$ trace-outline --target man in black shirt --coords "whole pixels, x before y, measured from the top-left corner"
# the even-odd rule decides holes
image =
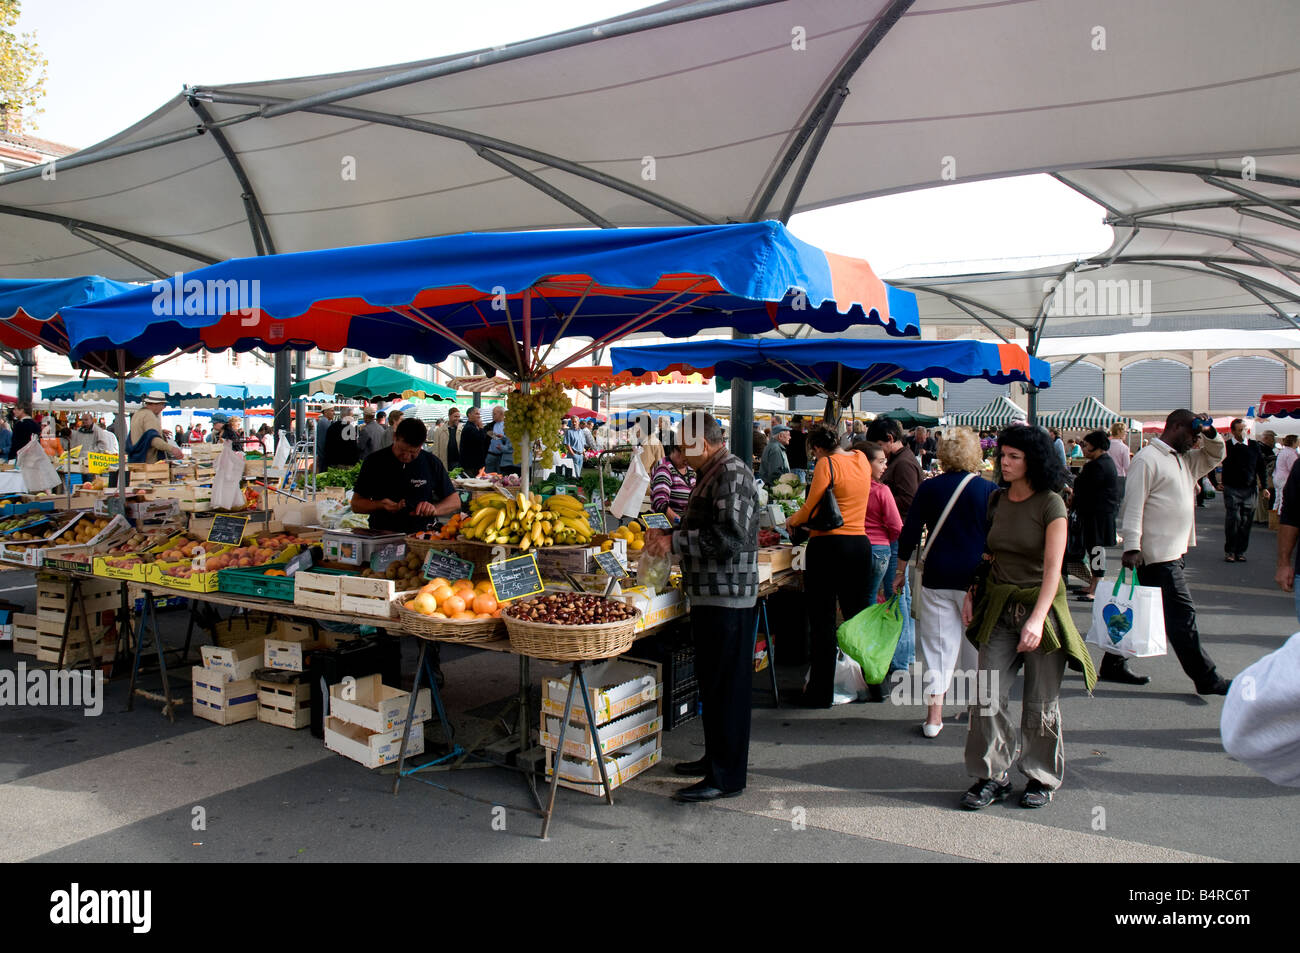
[[[802,415],[797,414],[792,417],[790,424],[790,441],[786,448],[786,454],[791,471],[802,473],[808,469],[808,458],[806,441],[807,436]]]
[[[353,512],[369,515],[370,529],[408,534],[425,529],[433,517],[452,514],[461,509],[460,497],[441,462],[423,447],[427,434],[426,426],[418,419],[413,417],[401,420],[391,445],[373,453],[364,460],[356,483],[351,505]]]
[[[488,438],[482,429],[481,412],[479,408],[475,407],[469,410],[466,416],[466,422],[459,435],[460,464],[466,476],[475,477],[484,466],[487,452]]]
[[[1254,519],[1257,493],[1268,495],[1268,474],[1260,446],[1256,441],[1246,439],[1244,421],[1239,417],[1231,422],[1231,434],[1226,441],[1226,452],[1222,467],[1225,507],[1225,562],[1245,562],[1245,556]]]
[[[39,440],[40,432],[40,427],[31,416],[31,404],[19,404],[14,408],[13,436],[8,460],[14,460],[19,450],[33,439]]]

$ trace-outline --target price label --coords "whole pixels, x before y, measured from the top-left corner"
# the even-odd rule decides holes
[[[207,539],[208,541],[233,545],[238,545],[242,540],[249,520],[249,516],[236,516],[225,514],[214,515]]]
[[[375,571],[385,571],[390,564],[403,558],[405,554],[405,543],[391,543],[382,547],[370,557],[370,568]]]
[[[610,577],[617,579],[627,578],[629,574],[618,557],[613,551],[597,553],[593,558],[600,570]]]
[[[605,532],[604,516],[600,509],[599,503],[587,503],[584,507],[590,527],[596,532],[601,533]]]
[[[475,563],[463,559],[445,550],[434,548],[427,553],[422,572],[426,579],[441,578],[451,580],[472,578],[475,567]]]
[[[505,561],[490,563],[487,568],[494,591],[499,604],[541,592],[544,588],[534,552],[504,560]]]
[[[672,526],[666,515],[661,513],[646,513],[641,516],[640,520],[646,529],[671,530]]]
[[[117,467],[119,460],[117,454],[94,452],[88,453],[87,464],[88,471],[93,474],[99,474],[107,472]]]

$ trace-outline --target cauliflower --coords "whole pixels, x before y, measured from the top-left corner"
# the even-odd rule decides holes
[[[793,486],[799,485],[800,482],[798,476],[792,473],[786,473],[779,477],[776,482],[779,484],[783,484]]]
[[[789,483],[778,482],[771,488],[771,494],[773,498],[782,499],[794,498],[794,489]]]

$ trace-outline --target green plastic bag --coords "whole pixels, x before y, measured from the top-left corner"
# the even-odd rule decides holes
[[[886,602],[872,605],[841,625],[837,631],[837,641],[840,649],[861,667],[865,681],[869,684],[881,684],[886,677],[903,629],[904,622],[897,595]]]

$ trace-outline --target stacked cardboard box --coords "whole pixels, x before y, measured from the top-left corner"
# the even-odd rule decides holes
[[[375,768],[398,760],[410,702],[409,693],[384,685],[379,674],[347,679],[330,687],[329,710],[325,720],[324,733],[326,747],[368,767]],[[413,722],[406,752],[407,757],[422,753],[424,749],[423,723],[433,716],[430,690],[425,688],[418,691]]]
[[[659,762],[662,754],[662,668],[659,664],[624,657],[596,665],[584,672],[596,725],[597,741],[593,743],[581,697],[574,698],[559,769],[559,784],[597,796],[604,796],[596,757],[603,758],[611,790]],[[540,743],[546,751],[547,777],[554,775],[560,728],[569,682],[568,677],[544,679],[541,707]]]

